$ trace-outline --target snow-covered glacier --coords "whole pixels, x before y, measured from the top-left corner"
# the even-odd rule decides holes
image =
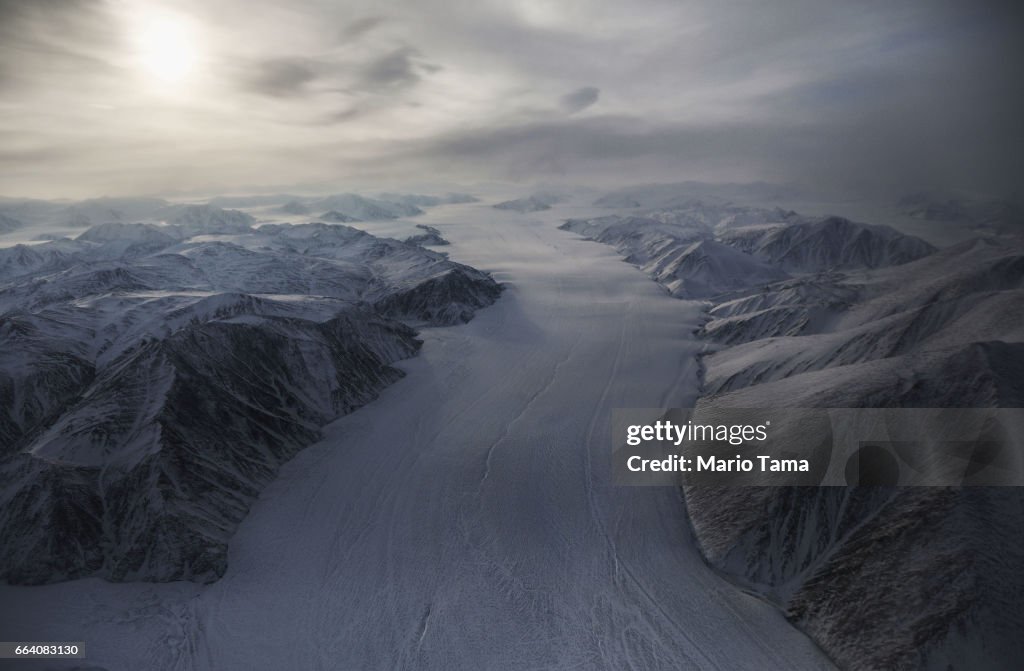
[[[214,580],[225,571],[227,542],[259,492],[274,477],[280,465],[319,437],[320,427],[366,403],[403,374],[390,364],[414,355],[421,346],[413,327],[462,323],[498,297],[501,288],[488,275],[416,245],[373,236],[349,227],[320,224],[252,226],[254,219],[243,212],[188,205],[164,225],[113,222],[93,226],[74,238],[0,249],[0,467],[5,485],[0,493],[0,534],[7,540],[0,551],[0,576],[10,583],[41,583],[97,574],[111,580]]]
[[[677,297],[705,300],[706,319],[698,334],[708,343],[701,356],[703,385],[698,407],[1022,407],[1024,397],[1024,240],[1015,235],[982,236],[938,249],[924,241],[886,227],[855,223],[840,217],[807,218],[789,210],[687,200],[668,207],[566,221],[562,227],[611,246]],[[740,585],[774,601],[845,669],[963,668],[1012,669],[1024,658],[1024,584],[1019,569],[1024,563],[1024,498],[1016,488],[730,488],[686,487],[684,493],[690,521],[708,562]],[[598,201],[622,206],[623,195]]]

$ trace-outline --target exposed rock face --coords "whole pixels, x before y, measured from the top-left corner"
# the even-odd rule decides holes
[[[428,325],[460,323],[496,299],[501,289],[489,276],[414,245],[382,239],[345,227],[324,225],[247,227],[231,242],[182,239],[182,223],[165,226],[109,224],[90,229],[76,239],[0,251],[0,467],[5,485],[0,492],[0,534],[11,541],[0,548],[0,576],[12,583],[40,583],[97,574],[111,580],[214,580],[225,571],[227,542],[259,492],[297,451],[316,440],[322,425],[361,406],[402,375],[391,363],[415,354],[420,344],[406,320]],[[208,227],[202,212],[188,217],[193,225]]]

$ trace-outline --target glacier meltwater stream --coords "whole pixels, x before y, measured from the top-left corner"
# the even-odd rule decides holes
[[[85,641],[89,664],[108,669],[476,669],[831,669],[817,647],[770,606],[738,590],[708,570],[691,540],[679,493],[671,488],[626,488],[611,485],[609,426],[611,408],[688,406],[698,390],[693,331],[700,323],[700,305],[674,299],[608,248],[556,228],[566,209],[525,215],[474,205],[438,207],[417,220],[440,228],[452,259],[489,271],[508,287],[499,301],[462,326],[424,330],[422,353],[400,365],[408,375],[367,406],[326,427],[324,440],[300,453],[262,494],[231,542],[228,573],[213,585],[110,584],[94,579],[37,587],[2,587],[4,630],[32,640]],[[411,223],[366,224],[371,233],[414,232]]]

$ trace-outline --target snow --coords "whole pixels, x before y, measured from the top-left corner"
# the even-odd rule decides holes
[[[593,211],[566,206],[526,216],[481,205],[438,206],[417,218],[442,231],[453,259],[489,271],[508,286],[502,298],[467,325],[426,330],[420,355],[399,365],[408,374],[372,403],[328,426],[324,440],[293,458],[260,497],[230,543],[227,574],[206,587],[187,584],[111,584],[92,579],[39,587],[0,587],[0,630],[6,640],[85,640],[90,663],[111,669],[263,669],[310,668],[382,669],[625,668],[776,669],[832,668],[822,654],[773,607],[723,581],[706,567],[690,535],[679,493],[673,489],[612,487],[608,425],[611,408],[688,406],[696,399],[698,379],[694,356],[703,346],[689,334],[701,323],[701,305],[671,298],[611,250],[556,228],[561,216],[593,216]],[[393,234],[399,223],[358,225],[373,233]]]

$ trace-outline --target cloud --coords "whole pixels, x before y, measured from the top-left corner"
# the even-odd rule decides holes
[[[273,97],[290,97],[304,94],[308,84],[317,78],[314,62],[308,59],[296,58],[278,58],[257,63],[245,79],[245,83],[248,89],[261,94]]]
[[[3,189],[16,196],[127,193],[132,189],[252,184],[287,174],[298,180],[330,182],[371,173],[389,178],[445,170],[455,179],[564,174],[575,180],[784,179],[845,188],[864,183],[996,189],[1020,182],[1024,158],[1024,82],[1015,64],[1024,60],[1020,4],[940,0],[903,3],[819,3],[812,0],[772,0],[744,4],[667,0],[541,3],[525,0],[480,0],[451,13],[449,0],[393,0],[384,18],[368,0],[332,4],[321,0],[261,0],[259,13],[242,0],[0,0],[0,138],[11,138],[0,158]],[[195,44],[195,69],[178,82],[160,81],[139,64],[138,39],[148,13],[165,11],[182,20]]]
[[[710,181],[776,181],[850,193],[877,193],[919,185],[937,184],[946,187],[965,184],[1010,192],[1020,171],[1020,157],[996,149],[997,138],[976,136],[953,139],[946,132],[923,128],[915,132],[889,122],[882,111],[878,117],[850,118],[836,124],[827,118],[813,124],[766,121],[756,124],[741,120],[710,125],[673,122],[656,122],[634,115],[569,118],[501,126],[484,126],[455,131],[417,143],[408,143],[382,160],[387,166],[409,166],[412,173],[441,166],[486,165],[491,176],[517,180],[566,175],[581,182],[620,180],[628,173],[631,181],[665,179],[667,175]]]
[[[413,59],[418,53],[414,48],[405,46],[373,59],[362,67],[359,74],[359,84],[362,89],[376,90],[392,88],[405,88],[416,84],[421,78],[416,64]]]
[[[0,86],[40,86],[47,77],[77,77],[104,76],[116,72],[116,51],[124,46],[125,39],[116,29],[116,23],[108,3],[98,0],[42,0],[38,2],[22,2],[18,0],[0,0],[0,59],[5,71]]]
[[[592,86],[587,86],[578,89],[562,97],[560,101],[562,108],[571,114],[581,111],[595,104],[599,100],[600,90]]]
[[[384,16],[368,16],[349,23],[344,29],[341,34],[342,38],[348,40],[355,40],[375,29],[387,20]]]

